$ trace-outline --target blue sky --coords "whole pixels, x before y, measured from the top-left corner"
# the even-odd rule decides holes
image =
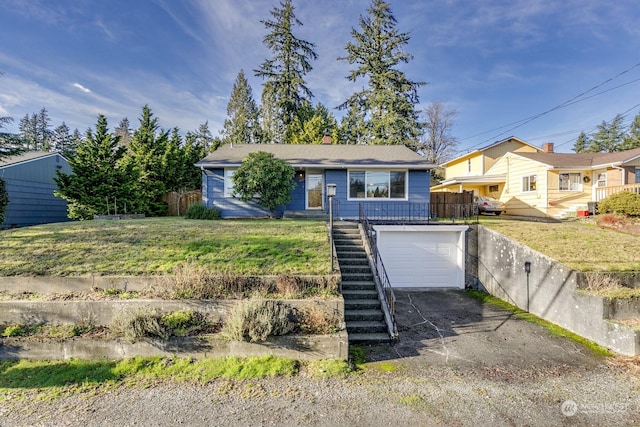
[[[262,42],[266,30],[259,21],[267,18],[276,0],[0,0],[0,72],[0,116],[12,116],[16,121],[8,130],[16,132],[19,119],[46,106],[54,127],[65,121],[70,128],[83,131],[95,125],[97,114],[105,114],[112,129],[126,116],[136,128],[143,104],[148,104],[164,128],[177,126],[184,132],[195,129],[206,120],[215,136],[223,126],[228,98],[239,69],[244,69],[258,102],[263,82],[252,73],[269,54]],[[430,0],[395,0],[390,2],[400,30],[412,34],[407,50],[415,58],[403,68],[409,78],[430,83],[420,89],[420,110],[436,99],[458,111],[453,133],[458,139],[461,153],[513,135],[539,146],[545,142],[555,142],[557,151],[569,152],[580,130],[590,132],[603,120],[609,121],[618,113],[627,113],[627,124],[640,112],[640,6],[636,0]],[[335,59],[343,54],[351,32],[370,4],[370,0],[293,0],[297,16],[305,25],[294,29],[298,37],[314,43],[319,56],[306,80],[317,101],[334,108],[357,88],[346,79],[350,65]],[[516,128],[523,121],[557,107],[583,93],[573,102]]]

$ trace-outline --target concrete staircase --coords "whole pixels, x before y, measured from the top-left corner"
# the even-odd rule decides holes
[[[334,226],[333,236],[342,278],[341,282],[342,292],[345,304],[345,320],[350,343],[365,343],[369,344],[390,342],[390,338],[376,287],[357,223],[337,222]]]

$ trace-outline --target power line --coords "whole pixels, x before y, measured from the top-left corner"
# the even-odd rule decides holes
[[[517,125],[503,132],[469,147],[466,149],[470,149],[486,143],[523,126],[528,123],[554,111],[576,103],[582,101],[578,99],[595,90],[618,78],[640,66],[640,61],[627,69],[581,93],[565,101],[550,109],[521,120],[478,134],[460,139],[461,141],[490,133],[494,131],[499,130],[512,125]],[[637,79],[614,88],[612,88],[607,90],[583,99],[583,101],[607,92],[627,85],[640,80],[640,79]]]

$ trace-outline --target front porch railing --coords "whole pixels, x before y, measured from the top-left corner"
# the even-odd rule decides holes
[[[473,203],[432,203],[426,202],[422,203],[414,202],[367,202],[360,204],[360,208],[369,221],[407,222],[429,223],[432,221],[445,219],[453,221],[460,220],[466,221],[477,217],[477,212]]]
[[[398,335],[398,331],[395,316],[395,308],[396,298],[392,288],[386,271],[383,262],[376,245],[374,229],[368,219],[362,204],[360,204],[359,211],[359,221],[365,234],[367,251],[370,258],[370,263],[374,270],[374,274],[376,278],[376,285],[379,289],[385,318],[391,337],[395,339]]]
[[[598,202],[613,194],[624,191],[628,191],[636,194],[640,194],[640,183],[630,184],[625,185],[615,186],[595,187],[595,201]]]

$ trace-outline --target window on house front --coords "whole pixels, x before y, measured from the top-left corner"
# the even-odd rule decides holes
[[[234,184],[232,178],[236,170],[237,169],[225,169],[224,172],[224,197],[233,197],[233,192]]]
[[[607,173],[605,172],[600,172],[602,173],[597,173],[596,186],[597,187],[606,187],[607,185]]]
[[[528,175],[530,176],[526,176],[522,177],[522,192],[529,192],[536,191],[536,175]]]
[[[635,168],[635,183],[640,183],[640,168]]]
[[[582,191],[582,177],[581,173],[559,173],[559,191]]]
[[[406,171],[349,171],[349,198],[354,199],[405,199],[407,194],[406,175]]]
[[[489,192],[498,192],[499,190],[499,185],[490,185],[488,189]]]

